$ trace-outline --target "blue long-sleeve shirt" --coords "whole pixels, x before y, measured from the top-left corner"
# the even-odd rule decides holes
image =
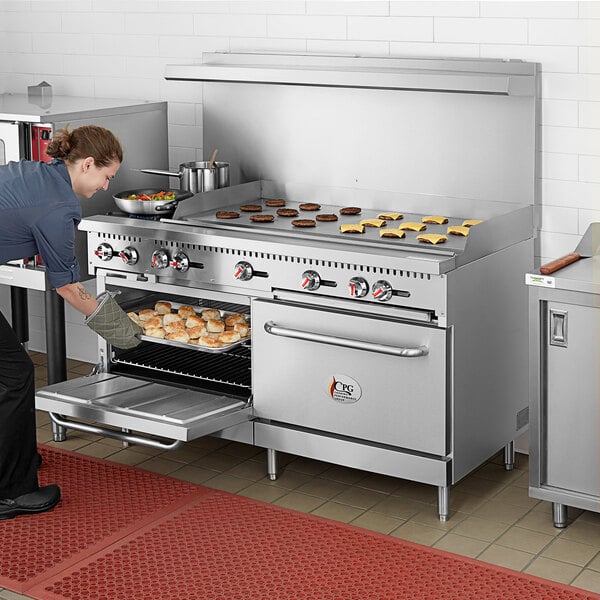
[[[25,258],[40,254],[46,268],[50,284],[55,287],[79,281],[79,266],[74,254],[75,231],[81,219],[81,209],[77,195],[73,191],[69,174],[64,161],[54,160],[50,163],[30,161],[11,162],[0,167],[0,265],[12,260]]]

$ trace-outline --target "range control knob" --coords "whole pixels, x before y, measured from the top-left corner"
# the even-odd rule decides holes
[[[132,247],[125,247],[119,254],[120,257],[126,265],[134,265],[138,262],[139,256],[137,251]]]
[[[375,282],[372,289],[372,294],[373,298],[377,300],[382,302],[387,301],[392,297],[392,287],[386,280],[380,280]]]
[[[166,268],[169,264],[169,258],[167,253],[165,249],[161,249],[153,252],[151,262],[151,267],[155,269],[162,269]]]
[[[186,272],[189,268],[189,258],[183,251],[178,251],[174,254],[170,264],[171,267],[180,272]]]
[[[109,244],[105,243],[101,243],[97,248],[94,253],[98,257],[103,261],[107,261],[111,260],[114,255],[114,250]]]
[[[364,278],[360,277],[352,277],[349,282],[349,293],[351,297],[360,298],[366,296],[368,292],[368,283]]]
[[[313,291],[319,288],[321,284],[321,279],[318,273],[311,270],[307,270],[302,274],[302,278],[301,287],[306,290]]]
[[[235,264],[234,271],[234,277],[239,280],[243,281],[247,281],[252,279],[254,273],[253,268],[249,262],[241,261]]]

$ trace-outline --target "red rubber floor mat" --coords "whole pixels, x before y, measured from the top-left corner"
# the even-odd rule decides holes
[[[133,531],[187,501],[191,494],[197,497],[202,488],[182,481],[134,468],[40,445],[43,463],[39,473],[40,486],[55,482],[61,486],[62,501],[54,510],[35,516],[20,516],[0,523],[0,586],[21,593],[36,582],[64,569]]]
[[[597,595],[390,537],[218,491],[190,501],[156,522],[27,592],[39,600],[63,600],[67,599],[108,600],[123,598],[134,600],[489,600],[581,600],[599,599]]]

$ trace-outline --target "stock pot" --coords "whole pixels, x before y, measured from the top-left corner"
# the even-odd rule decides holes
[[[211,168],[211,161],[196,161],[183,163],[179,165],[179,171],[175,172],[153,169],[138,169],[146,174],[165,175],[180,178],[180,190],[195,193],[210,191],[229,186],[229,162],[214,162]]]

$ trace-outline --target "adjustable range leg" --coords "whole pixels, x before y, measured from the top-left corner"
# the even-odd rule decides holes
[[[563,528],[567,527],[568,509],[567,505],[562,504],[558,503],[552,503],[553,521],[554,527],[559,528]]]
[[[277,476],[277,459],[276,450],[268,448],[267,451],[267,465],[268,475],[270,480],[276,480]]]
[[[45,311],[47,358],[48,384],[53,384],[67,380],[66,357],[66,340],[64,306],[64,301],[54,290],[47,290],[45,293]],[[52,422],[53,441],[58,442],[66,441],[66,428],[57,424]]]
[[[512,471],[514,467],[515,460],[515,456],[514,441],[512,441],[505,445],[504,450],[504,455],[505,471]]]
[[[450,486],[438,486],[438,509],[440,522],[446,522],[448,518],[449,514],[449,494]]]
[[[10,286],[11,300],[12,327],[20,343],[26,347],[29,340],[28,300],[27,289],[18,287]]]

